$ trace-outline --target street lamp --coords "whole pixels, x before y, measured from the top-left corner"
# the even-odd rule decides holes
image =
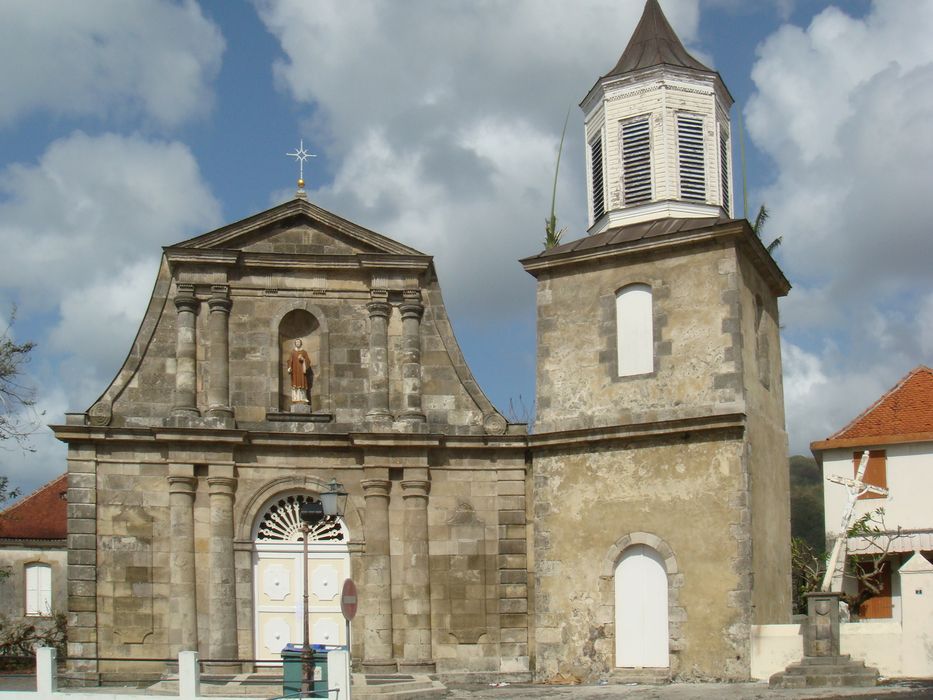
[[[308,541],[311,527],[326,519],[339,518],[343,516],[348,495],[343,489],[343,485],[333,477],[326,491],[321,493],[319,501],[304,500],[299,507],[303,545],[303,641],[302,655],[303,679],[301,691],[302,697],[309,697],[313,686],[313,656],[309,640],[308,605]]]

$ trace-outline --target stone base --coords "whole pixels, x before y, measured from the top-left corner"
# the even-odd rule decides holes
[[[398,672],[402,674],[433,674],[436,670],[436,663],[432,660],[398,660]]]
[[[641,685],[665,685],[671,683],[671,674],[669,668],[615,668],[608,676],[609,683],[614,684],[628,684],[635,683]]]
[[[310,414],[312,413],[310,404],[306,403],[299,402],[291,403],[290,412],[296,414]]]
[[[878,684],[879,674],[878,669],[866,666],[862,661],[853,661],[849,655],[839,656],[805,657],[799,662],[789,665],[784,671],[772,675],[769,681],[770,688],[846,687],[873,687]]]
[[[393,660],[387,659],[385,660],[367,660],[362,662],[362,669],[365,674],[395,674],[398,669],[398,664]]]

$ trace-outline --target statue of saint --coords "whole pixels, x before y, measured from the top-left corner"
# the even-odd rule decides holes
[[[292,403],[310,404],[310,390],[313,385],[313,373],[309,355],[302,347],[302,339],[295,339],[293,349],[286,364],[286,368],[290,376],[292,396]]]

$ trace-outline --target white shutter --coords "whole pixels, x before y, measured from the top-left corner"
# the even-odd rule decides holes
[[[25,565],[25,578],[26,602],[25,611],[26,615],[48,615],[51,611],[51,566],[47,564],[37,563]]]
[[[623,193],[624,205],[630,205],[648,201],[652,198],[650,133],[648,117],[635,120],[622,124],[622,139]]]
[[[652,306],[652,295],[650,287],[645,284],[635,284],[626,287],[618,292],[616,298],[617,350],[618,376],[630,376],[654,372],[654,357]]]
[[[682,114],[677,116],[678,153],[680,176],[680,191],[682,199],[701,202],[706,202],[705,157],[703,135],[703,117]]]

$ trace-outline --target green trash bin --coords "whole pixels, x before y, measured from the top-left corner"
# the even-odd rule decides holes
[[[300,697],[304,675],[302,656],[303,647],[299,644],[288,644],[281,652],[283,663],[283,696]],[[313,670],[311,689],[311,694],[304,697],[321,698],[328,698],[327,651],[323,645],[311,645],[312,662]]]

